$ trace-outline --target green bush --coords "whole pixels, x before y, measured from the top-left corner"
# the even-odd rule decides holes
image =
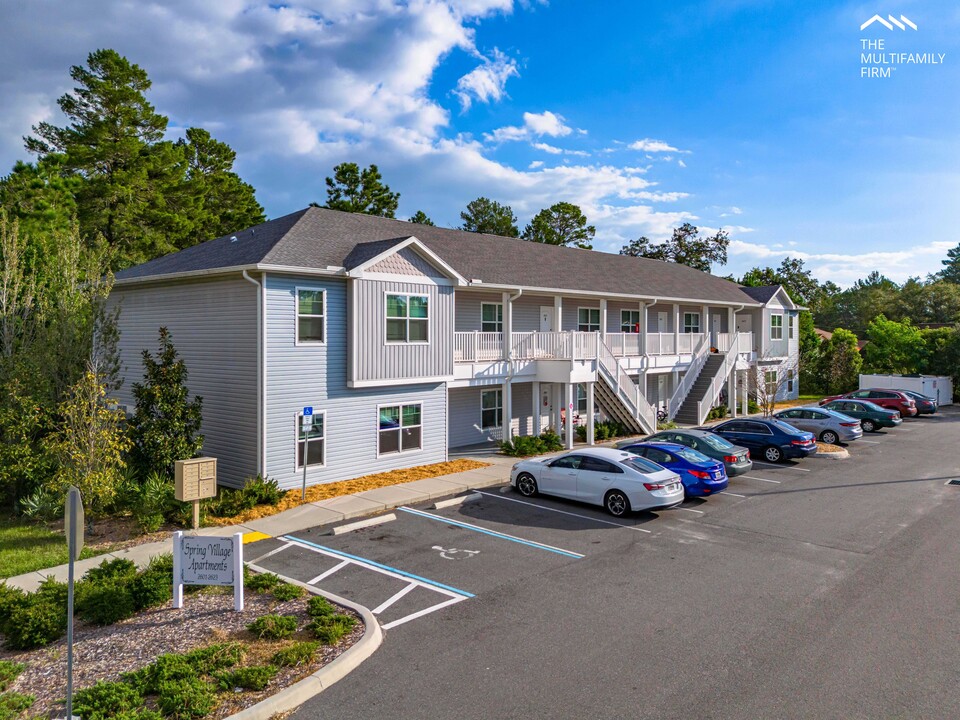
[[[132,509],[134,517],[143,532],[156,532],[162,526],[165,521],[173,521],[183,504],[176,500],[174,482],[171,478],[157,471],[151,471],[148,475],[136,494],[136,501]]]
[[[337,643],[355,627],[357,620],[353,616],[342,614],[336,614],[330,616],[319,618],[313,621],[311,628],[316,638],[322,643],[326,645],[332,645]]]
[[[248,624],[247,629],[258,636],[261,639],[279,640],[288,637],[297,631],[298,622],[296,616],[284,616],[273,614],[269,614],[260,617]]]
[[[278,651],[271,659],[271,664],[280,667],[291,667],[308,663],[312,661],[320,644],[319,642],[304,641],[300,642],[295,642],[289,646]]]
[[[123,582],[132,579],[137,573],[136,565],[132,561],[120,558],[110,560],[106,560],[99,565],[91,569],[85,574],[83,579],[91,583],[108,583]]]
[[[272,573],[259,573],[251,575],[244,581],[246,588],[258,593],[264,592],[273,588],[282,582],[278,576]]]
[[[89,623],[102,626],[110,625],[133,616],[136,611],[135,602],[132,590],[132,582],[118,580],[93,583],[85,582],[82,587],[78,585],[75,608],[78,616]]]
[[[330,616],[336,614],[336,608],[324,597],[315,595],[310,598],[307,603],[307,612],[310,617],[315,619]]]
[[[279,601],[283,602],[303,597],[307,591],[301,586],[285,582],[281,582],[274,587],[272,591],[274,597]]]
[[[264,480],[259,476],[248,479],[242,488],[237,489],[229,488],[221,488],[217,496],[205,502],[205,509],[212,515],[219,517],[231,517],[260,505],[277,505],[284,494],[277,481],[270,479]]]
[[[0,660],[0,692],[6,691],[9,686],[23,670],[26,666],[22,663],[18,663],[6,660]]]
[[[153,570],[148,568],[133,580],[130,587],[134,607],[138,611],[151,607],[162,605],[172,599],[172,573]]]
[[[158,708],[164,715],[177,720],[182,720],[190,718],[202,717],[210,713],[217,703],[214,687],[210,684],[194,676],[172,680],[166,680],[158,686]]]
[[[77,691],[74,696],[73,707],[75,714],[86,720],[104,720],[116,717],[120,713],[135,711],[143,705],[143,697],[135,688],[125,682],[109,682],[101,681],[90,687]]]
[[[563,449],[563,443],[559,436],[551,430],[546,430],[539,436],[519,436],[514,438],[513,442],[505,441],[500,444],[501,451],[505,454],[520,457],[525,457]]]
[[[211,674],[215,671],[234,666],[242,661],[245,655],[245,649],[241,643],[218,643],[190,651],[184,655],[188,662],[194,667],[198,674]]]
[[[35,700],[35,696],[14,692],[6,692],[0,695],[0,720],[13,720],[32,706]]]
[[[220,690],[228,691],[238,688],[257,691],[265,689],[278,672],[278,668],[272,665],[246,667],[218,674],[217,679]]]
[[[138,708],[140,709],[131,710],[119,713],[113,717],[113,720],[164,720],[164,716],[160,712],[146,708]]]
[[[52,599],[34,593],[27,604],[15,608],[4,626],[5,643],[8,648],[16,650],[29,650],[44,646],[60,638],[66,632],[66,608]]]
[[[16,608],[22,607],[28,603],[27,595],[22,589],[9,585],[5,582],[0,582],[0,632],[2,632],[11,615]]]
[[[761,407],[752,399],[748,399],[748,414],[755,414],[761,412]]]
[[[708,420],[721,419],[726,417],[729,411],[728,407],[723,405],[714,407],[709,411],[706,419]]]
[[[154,662],[134,672],[126,673],[121,676],[124,681],[129,683],[143,695],[158,694],[164,684],[205,675],[210,675],[219,670],[233,666],[242,661],[244,654],[243,646],[238,643],[218,643],[182,654],[170,653],[159,656]]]

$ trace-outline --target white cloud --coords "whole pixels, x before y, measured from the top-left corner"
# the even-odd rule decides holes
[[[485,103],[498,102],[506,96],[505,86],[507,81],[510,77],[519,77],[519,72],[516,61],[495,48],[492,57],[484,59],[484,63],[459,79],[454,93],[459,98],[462,110],[466,111],[470,108],[473,98]]]
[[[686,168],[687,166],[685,162],[681,159],[677,162],[678,166],[682,168]]]
[[[548,153],[557,155],[561,154],[573,156],[585,157],[589,157],[590,153],[585,151],[564,149],[547,143],[537,142],[539,143],[532,143],[531,147]]]
[[[536,169],[542,167],[544,164],[544,162],[539,160],[535,160],[537,161],[533,161],[529,164],[528,169]]]
[[[688,152],[674,147],[663,141],[646,138],[632,142],[627,146],[631,149],[651,153],[676,152]]]
[[[523,117],[523,124],[519,126],[507,126],[495,129],[492,133],[485,134],[485,139],[495,142],[514,141],[544,136],[561,137],[568,135],[574,130],[565,123],[565,118],[550,111],[545,111],[541,113],[524,112]]]

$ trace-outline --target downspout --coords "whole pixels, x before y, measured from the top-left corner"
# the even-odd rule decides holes
[[[260,476],[266,480],[266,426],[265,417],[266,395],[266,365],[265,361],[264,312],[264,303],[265,285],[251,276],[245,269],[242,273],[243,278],[257,287],[258,291],[257,306],[257,457]]]
[[[512,303],[522,295],[522,289],[518,288],[515,295],[511,294],[508,298],[508,308],[510,316],[509,330],[510,329],[509,337],[505,337],[505,341],[507,350],[507,372],[505,378],[505,386],[509,388],[510,398],[510,412],[512,416],[512,408],[513,404],[512,393],[513,363],[513,348],[512,344],[513,324]],[[512,428],[512,417],[507,418],[507,426]],[[510,440],[509,437],[504,439]]]
[[[649,404],[647,393],[647,374],[649,370],[649,356],[646,349],[646,340],[648,333],[648,317],[647,310],[658,302],[660,298],[656,297],[649,303],[641,303],[641,309],[643,324],[643,332],[640,339],[642,343],[641,353],[642,365],[639,374],[639,389],[645,401]],[[654,428],[656,429],[656,419],[658,407],[655,410]]]

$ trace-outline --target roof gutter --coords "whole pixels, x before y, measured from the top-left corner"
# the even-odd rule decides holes
[[[242,272],[243,278],[257,287],[257,415],[257,461],[261,478],[267,478],[266,469],[266,367],[264,323],[265,319],[266,291],[265,283],[254,279],[245,268]]]
[[[250,271],[267,272],[265,271],[294,274],[325,276],[346,276],[345,268],[338,266],[328,266],[324,268],[311,268],[279,265],[261,264],[249,264],[245,265],[168,273],[129,278],[116,279],[113,286],[118,287],[176,280],[184,280],[239,273],[243,274]]]
[[[523,290],[529,293],[554,295],[559,293],[565,296],[578,297],[603,297],[613,299],[622,299],[627,298],[641,301],[651,296],[626,293],[618,293],[572,289],[553,287],[522,286],[485,283],[479,280],[470,280],[469,288],[506,291]],[[706,298],[678,297],[661,296],[657,298],[657,302],[663,301],[681,303],[700,302],[707,302],[715,305],[726,306],[737,304],[743,301],[721,300]],[[751,306],[762,307],[763,303],[747,303]]]

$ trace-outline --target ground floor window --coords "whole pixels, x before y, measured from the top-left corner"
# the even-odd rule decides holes
[[[502,389],[481,390],[481,427],[485,429],[490,428],[501,427],[503,420],[503,412]]]
[[[765,370],[764,376],[766,391],[766,395],[775,395],[777,391],[778,379],[778,375],[777,370]]]
[[[787,391],[791,393],[794,391],[794,371],[791,367],[787,372]]]
[[[577,384],[577,403],[576,405],[577,411],[581,416],[585,416],[587,412],[587,392],[585,384]]]
[[[378,450],[379,455],[422,449],[422,407],[421,403],[386,406],[379,407]]]
[[[306,423],[302,413],[298,413],[297,420],[297,468],[302,469],[304,465],[304,452],[306,446],[307,458],[307,466],[324,466],[325,452],[325,413],[315,413],[309,417],[313,418]]]

